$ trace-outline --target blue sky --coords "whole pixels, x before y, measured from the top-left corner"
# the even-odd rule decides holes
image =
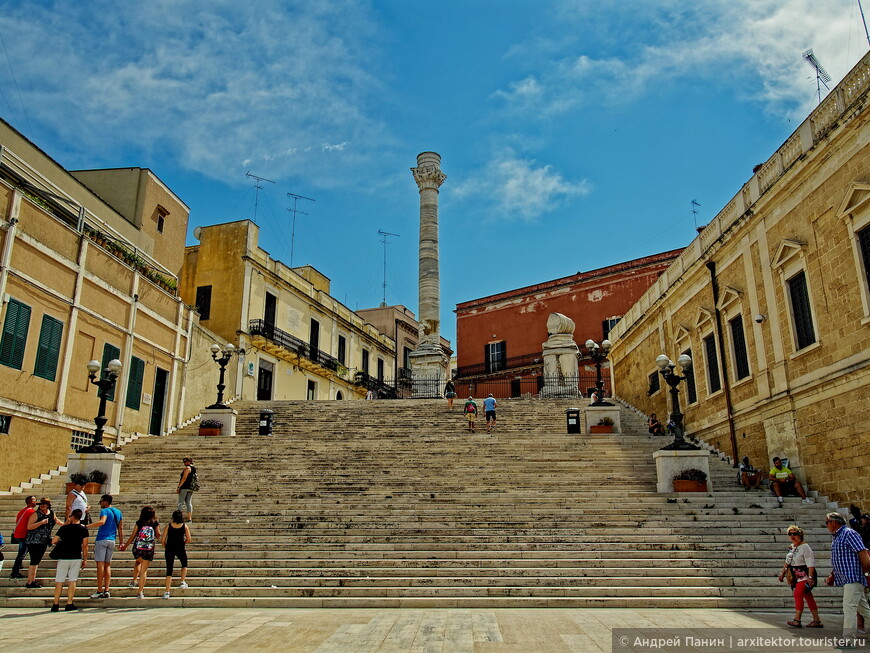
[[[257,218],[263,247],[274,257],[290,263],[291,192],[317,199],[299,204],[293,264],[311,264],[332,279],[332,294],[353,309],[377,306],[382,298],[383,252],[377,230],[396,233],[388,249],[386,300],[417,310],[418,193],[410,171],[420,151],[438,151],[447,176],[440,198],[442,323],[445,337],[455,338],[455,303],[686,245],[695,234],[690,200],[700,202],[698,224],[706,223],[801,122],[817,102],[815,79],[800,53],[811,47],[837,82],[868,50],[855,0],[533,1],[507,0],[253,2],[162,0],[139,2],[0,2],[0,115],[68,168],[149,166],[192,208],[190,226],[254,217],[254,189],[246,171],[276,181],[260,190]]]

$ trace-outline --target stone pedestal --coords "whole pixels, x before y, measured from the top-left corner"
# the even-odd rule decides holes
[[[122,454],[116,453],[68,453],[67,460],[68,476],[74,473],[82,473],[87,475],[94,470],[100,470],[108,475],[102,489],[102,493],[114,495],[119,494],[121,490],[119,481],[122,463],[125,458]]]
[[[702,450],[660,450],[653,453],[656,462],[657,478],[657,493],[673,493],[673,479],[676,474],[687,469],[698,469],[707,474],[707,488],[708,492],[713,490],[713,485],[709,470],[709,452]]]
[[[621,425],[620,412],[619,407],[614,405],[596,406],[589,405],[585,410],[586,426],[586,432],[591,433],[591,427],[597,425],[604,418],[610,418],[613,422],[613,433],[622,433]]]
[[[412,389],[414,398],[441,398],[443,391],[443,387],[446,382],[446,372],[449,361],[439,344],[438,348],[419,348],[409,354],[411,365]]]
[[[200,414],[201,422],[207,420],[216,420],[222,424],[220,436],[235,436],[235,428],[237,411],[229,407],[227,408],[206,408],[202,410]]]
[[[543,398],[573,398],[579,396],[578,385],[579,372],[578,365],[578,357],[579,349],[574,341],[573,336],[575,325],[571,319],[561,313],[552,313],[547,321],[548,340],[542,344],[544,384],[540,393]]]

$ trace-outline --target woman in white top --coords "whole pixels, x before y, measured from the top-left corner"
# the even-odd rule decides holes
[[[65,519],[68,524],[72,510],[78,509],[82,511],[82,515],[81,524],[86,525],[90,523],[89,508],[89,504],[87,496],[84,492],[84,483],[78,482],[79,478],[73,481],[73,488],[68,494],[66,500],[66,510]]]
[[[806,626],[810,628],[822,628],[817,606],[811,591],[815,584],[816,578],[814,553],[808,544],[803,541],[804,535],[802,529],[795,525],[788,526],[787,533],[791,541],[784,565],[778,577],[779,581],[783,582],[788,572],[792,572],[790,580],[795,602],[795,618],[787,622],[789,626],[800,629],[804,600],[813,615],[813,620]]]

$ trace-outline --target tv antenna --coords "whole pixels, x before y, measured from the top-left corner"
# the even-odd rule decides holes
[[[691,202],[691,211],[693,215],[694,225],[697,232],[698,227],[697,218],[698,212],[699,214],[698,208],[700,205],[694,198]]]
[[[812,49],[807,49],[802,55],[804,59],[815,71],[817,84],[817,91],[819,103],[821,102],[821,88],[823,84],[827,90],[831,90],[828,84],[832,78],[830,75],[815,56]]]
[[[399,237],[401,236],[399,234],[391,233],[379,229],[378,232],[383,238],[379,241],[384,245],[383,264],[383,282],[382,286],[383,292],[381,307],[386,307],[386,285],[387,263],[387,254],[388,236]]]
[[[277,183],[274,181],[266,178],[251,174],[251,171],[246,172],[246,177],[250,177],[255,179],[255,208],[254,213],[253,220],[256,224],[257,213],[258,207],[258,199],[259,191],[264,187],[259,183],[265,181],[271,183]]]
[[[287,210],[293,214],[291,237],[290,268],[293,268],[293,262],[295,242],[295,226],[297,214],[308,215],[308,213],[297,209],[297,203],[299,199],[315,202],[315,199],[288,192],[286,196],[293,198],[294,202],[292,209],[288,208]]]
[[[861,17],[865,33],[865,38],[866,36],[869,46],[870,44],[870,33],[868,30],[866,20],[861,2],[861,0],[857,0],[857,3]]]

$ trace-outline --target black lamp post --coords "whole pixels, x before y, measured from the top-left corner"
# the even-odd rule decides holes
[[[214,361],[219,365],[220,371],[219,382],[217,385],[217,399],[216,403],[209,406],[206,408],[213,409],[229,408],[223,401],[223,394],[225,387],[224,381],[225,377],[225,370],[229,361],[234,354],[244,355],[244,349],[236,349],[233,344],[227,343],[223,348],[217,344],[213,344],[210,349]]]
[[[701,448],[684,440],[683,415],[680,410],[679,395],[678,387],[681,381],[687,380],[687,376],[681,376],[675,372],[676,364],[663,354],[656,358],[656,363],[664,380],[670,388],[672,403],[672,411],[669,418],[674,424],[674,441],[662,450],[698,450]],[[692,359],[686,354],[682,354],[678,359],[678,363],[684,373],[692,367]]]
[[[595,363],[596,367],[596,386],[597,400],[589,405],[594,406],[612,406],[613,404],[604,400],[604,384],[601,370],[603,362],[607,360],[608,353],[612,345],[610,341],[606,339],[602,341],[600,345],[591,339],[588,339],[585,344],[590,356]]]
[[[112,453],[111,449],[103,444],[104,429],[107,419],[105,415],[108,396],[114,388],[122,366],[121,362],[117,359],[110,360],[102,373],[101,378],[97,379],[97,374],[100,370],[100,362],[96,360],[90,361],[87,365],[90,383],[97,386],[100,400],[98,414],[94,419],[96,425],[93,443],[89,446],[77,449],[78,453]]]

